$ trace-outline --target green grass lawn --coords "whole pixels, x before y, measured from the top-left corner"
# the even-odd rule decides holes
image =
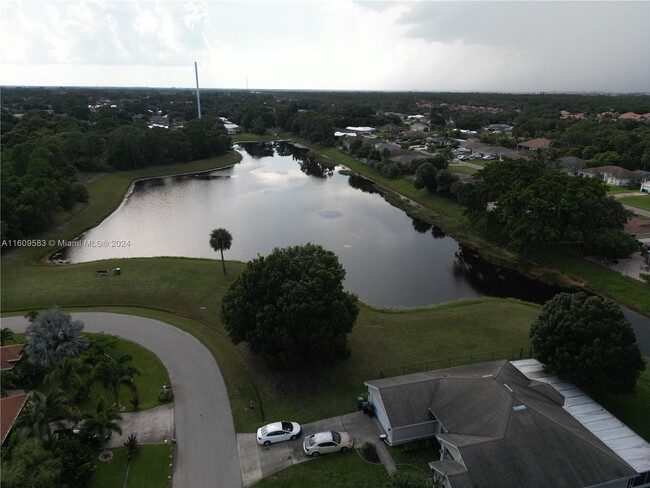
[[[458,165],[450,165],[449,168],[448,168],[450,172],[455,173],[475,173],[479,171],[478,169],[466,166]]]
[[[141,445],[139,453],[134,458],[130,467],[127,488],[158,488],[171,487],[173,483],[167,478],[173,473],[171,468],[173,448],[168,445]],[[106,463],[96,461],[97,468],[91,479],[90,488],[123,488],[127,465],[126,453],[124,448],[111,449],[114,455],[113,459]]]
[[[650,195],[640,195],[636,196],[624,197],[617,200],[624,205],[627,205],[647,211],[650,211]]]
[[[365,461],[359,456],[355,449],[346,453],[335,453],[289,467],[262,480],[254,485],[257,488],[303,488],[307,486],[314,488],[377,488],[386,480],[388,476],[385,468],[380,464],[372,464]]]
[[[614,185],[607,185],[608,187],[608,193],[611,194],[615,194],[634,193],[638,191],[637,189],[632,190],[627,188]]]

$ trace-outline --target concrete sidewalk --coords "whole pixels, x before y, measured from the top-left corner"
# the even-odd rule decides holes
[[[361,412],[322,420],[302,425],[303,436],[295,441],[282,442],[265,447],[257,445],[256,434],[237,434],[237,441],[243,486],[247,487],[268,476],[283,469],[296,464],[314,459],[304,454],[302,447],[304,437],[323,431],[347,431],[352,435],[355,448],[359,448],[364,442],[373,442],[377,447],[379,456],[389,473],[394,472],[395,465],[385,445],[380,441],[379,437],[381,430],[377,418],[371,418]],[[354,453],[342,454],[338,453],[331,455],[357,455]]]

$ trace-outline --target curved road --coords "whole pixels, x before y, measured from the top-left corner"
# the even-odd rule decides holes
[[[175,392],[174,413],[177,445],[173,484],[175,488],[238,488],[242,486],[236,439],[233,421],[224,381],[217,365],[209,351],[192,335],[166,323],[151,319],[136,316],[107,313],[72,313],[73,318],[84,321],[86,332],[107,332],[135,342],[155,353],[167,368]],[[8,327],[16,332],[21,332],[28,323],[23,317],[6,317],[1,319],[2,327]]]

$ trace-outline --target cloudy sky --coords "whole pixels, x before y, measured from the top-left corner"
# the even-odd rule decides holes
[[[192,87],[194,83],[194,61],[198,62],[201,86],[215,88],[244,88],[259,89],[302,89],[529,92],[554,91],[650,92],[650,1],[524,1],[372,1],[201,1],[22,1],[0,0],[0,85]]]

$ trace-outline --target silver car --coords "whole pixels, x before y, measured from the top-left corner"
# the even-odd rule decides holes
[[[313,457],[332,452],[345,452],[353,447],[353,440],[350,434],[346,432],[338,432],[333,431],[329,432],[322,432],[306,437],[303,443],[303,449],[306,454]]]
[[[261,445],[268,446],[273,443],[289,440],[294,440],[299,437],[302,433],[301,427],[298,423],[282,421],[283,422],[274,422],[262,427],[257,430],[257,442]]]

